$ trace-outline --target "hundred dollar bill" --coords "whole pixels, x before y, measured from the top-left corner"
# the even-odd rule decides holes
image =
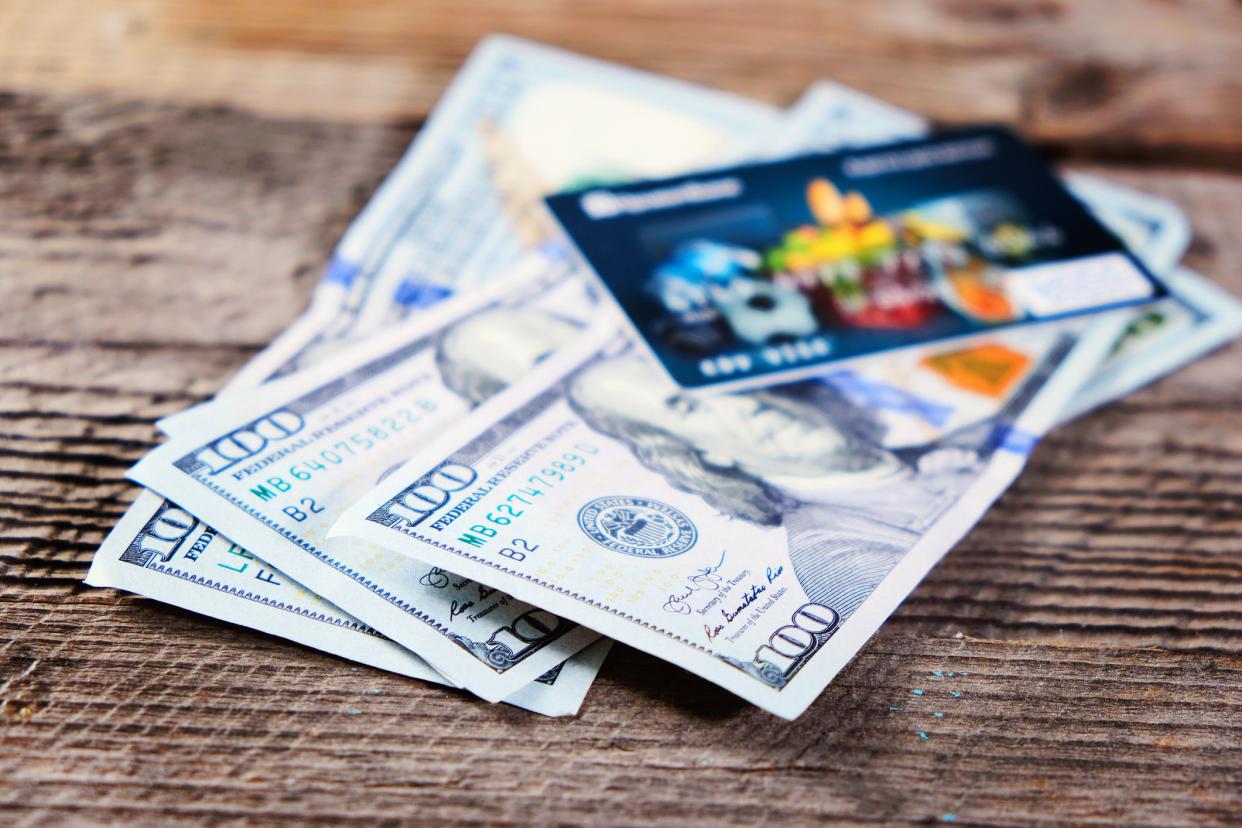
[[[1164,275],[1174,270],[1189,246],[1191,235],[1189,223],[1183,211],[1169,201],[1080,173],[1068,173],[1062,177],[1068,189],[1081,201],[1140,258],[1155,272]]]
[[[305,587],[425,658],[449,679],[492,701],[505,697],[594,640],[598,635],[487,587],[363,543],[326,541],[326,531],[345,507],[445,426],[581,332],[593,302],[582,280],[556,278],[494,287],[430,310],[417,320],[328,363],[239,400],[236,394],[215,403],[210,429],[178,437],[151,453],[130,472],[132,478],[164,495],[245,548],[254,549]]]
[[[212,617],[275,635],[364,664],[433,683],[449,683],[419,657],[300,586],[283,573],[237,546],[184,510],[145,490],[105,540],[93,563],[86,583],[124,589]],[[591,646],[505,699],[511,704],[549,716],[574,715],[607,653],[608,639]]]
[[[753,392],[705,397],[683,394],[634,346],[601,330],[549,359],[529,377],[484,404],[346,511],[331,534],[370,542],[484,582],[659,657],[668,659],[783,717],[793,718],[803,711],[941,556],[969,529],[1019,472],[1032,446],[1103,357],[1122,320],[1077,334],[1078,327],[1006,333],[957,353],[936,353],[932,363],[906,362],[908,377],[895,370],[889,389],[899,401],[910,404],[922,373],[990,405],[964,418],[944,402],[933,433],[897,433],[876,412],[884,393],[854,376],[840,382],[816,380]]]
[[[1173,296],[1135,313],[1091,381],[1070,401],[1059,422],[1065,422],[1129,393],[1175,370],[1242,335],[1242,302],[1193,271],[1183,268],[1163,276]]]
[[[562,245],[551,238],[544,222],[542,197],[554,192],[631,179],[663,176],[738,159],[779,123],[779,110],[741,97],[501,35],[491,35],[478,45],[402,158],[339,242],[311,312],[328,315],[328,325],[307,325],[257,357],[238,378],[239,383],[304,368],[314,350],[337,347],[462,290],[468,290],[492,280],[525,252],[541,250],[554,262],[562,258]]]
[[[292,578],[233,542],[176,505],[146,491],[132,505],[96,553],[85,581],[93,586],[121,588],[177,606],[288,639],[352,660],[433,682],[449,683],[416,655],[390,641],[296,583]],[[547,715],[571,715],[577,711],[607,652],[607,643],[588,647],[505,699],[508,703]],[[248,400],[279,390],[281,380],[247,391]]]

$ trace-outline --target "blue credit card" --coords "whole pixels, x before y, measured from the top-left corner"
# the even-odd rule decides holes
[[[1168,294],[1164,286],[1062,186],[1045,164],[1011,131],[990,126],[859,150],[800,156],[775,162],[715,169],[692,175],[559,194],[546,199],[550,209],[652,353],[678,384],[687,389],[728,389],[778,383],[813,374],[826,363],[1153,301]]]

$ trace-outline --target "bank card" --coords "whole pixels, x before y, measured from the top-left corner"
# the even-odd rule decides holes
[[[866,148],[803,156],[621,186],[592,188],[547,198],[550,209],[660,365],[681,388],[723,390],[777,384],[821,372],[827,363],[1149,302],[1167,295],[1167,290],[1132,253],[1081,204],[1013,132],[992,126]]]

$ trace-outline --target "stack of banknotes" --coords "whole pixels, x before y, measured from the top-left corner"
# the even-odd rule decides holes
[[[545,212],[544,195],[601,181],[658,177],[721,164],[910,138],[929,129],[917,116],[830,82],[816,84],[788,110],[497,35],[476,49],[404,156],[342,238],[306,312],[210,401],[159,422],[168,439],[129,472],[145,488],[99,549],[87,578],[409,677],[456,687],[550,716],[576,713],[614,639],[673,662],[782,717],[798,717],[926,574],[1015,479],[1039,438],[1058,425],[1167,373],[1229,340],[1242,329],[1242,310],[1233,298],[1178,264],[1190,238],[1187,221],[1173,204],[1083,175],[1065,183],[1171,289],[1173,297],[1120,315],[998,333],[993,346],[1029,367],[1019,390],[1005,397],[946,387],[917,354],[880,355],[806,382],[742,393],[692,397],[679,394],[627,337]]]

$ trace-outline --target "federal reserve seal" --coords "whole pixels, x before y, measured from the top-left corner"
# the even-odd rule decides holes
[[[598,544],[614,551],[645,558],[661,558],[679,555],[691,548],[697,540],[697,530],[691,521],[680,511],[663,503],[646,498],[617,496],[598,498],[581,507],[577,521],[584,533]]]

